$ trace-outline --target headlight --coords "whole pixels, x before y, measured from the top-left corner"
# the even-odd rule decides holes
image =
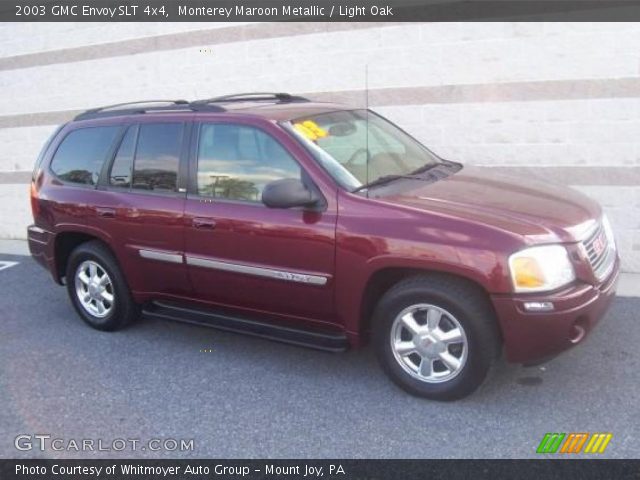
[[[602,224],[605,235],[607,239],[608,244],[614,251],[616,248],[615,239],[611,225],[606,215],[603,215],[602,220]]]
[[[553,290],[569,283],[575,280],[575,273],[566,249],[560,245],[545,245],[524,249],[509,256],[509,267],[513,285],[516,292],[537,292]]]

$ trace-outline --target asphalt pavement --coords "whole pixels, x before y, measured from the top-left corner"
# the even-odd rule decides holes
[[[640,447],[640,298],[617,298],[607,316],[584,344],[542,366],[526,368],[499,362],[486,383],[472,397],[453,403],[439,403],[412,397],[394,386],[379,369],[370,347],[341,354],[330,354],[191,325],[143,319],[120,333],[104,333],[90,329],[75,314],[63,288],[54,284],[48,273],[27,257],[0,255],[0,261],[19,262],[3,269],[0,262],[0,405],[0,458],[116,458],[121,457],[168,458],[531,458],[546,432],[610,432],[614,435],[602,458],[639,458]],[[63,450],[19,450],[14,446],[17,435],[49,434]],[[187,452],[141,449],[149,439],[193,440],[193,448]],[[76,451],[72,445],[87,440],[102,440],[104,451]],[[114,451],[114,439],[140,440],[137,450]]]

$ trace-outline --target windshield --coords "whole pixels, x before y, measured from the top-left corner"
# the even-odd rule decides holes
[[[387,120],[372,112],[365,110],[351,110],[326,113],[299,118],[290,123],[290,128],[307,146],[322,165],[344,188],[355,190],[384,177],[388,178],[409,175],[417,171],[440,163],[439,159],[421,144]]]

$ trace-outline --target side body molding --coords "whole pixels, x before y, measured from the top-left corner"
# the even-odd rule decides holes
[[[187,265],[223,271],[279,280],[318,286],[323,286],[327,284],[330,276],[326,275],[311,274],[297,271],[291,271],[274,268],[229,262],[222,259],[212,258],[205,258],[162,251],[149,249],[139,249],[139,255],[146,259],[179,264],[186,262]]]
[[[301,272],[289,271],[267,267],[261,267],[249,265],[233,263],[217,259],[197,257],[186,255],[186,261],[188,265],[213,269],[262,277],[311,285],[322,286],[328,283],[328,277],[323,275],[309,274]]]

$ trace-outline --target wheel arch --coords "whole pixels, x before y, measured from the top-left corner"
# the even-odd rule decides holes
[[[57,232],[54,238],[54,263],[55,267],[54,276],[55,281],[59,284],[63,285],[63,279],[66,275],[66,269],[69,257],[72,251],[82,244],[92,241],[98,241],[113,254],[115,259],[115,254],[109,244],[109,237],[95,231],[87,229],[63,229]]]
[[[358,336],[366,342],[370,334],[371,323],[374,310],[382,296],[391,288],[399,282],[407,278],[422,275],[437,275],[463,282],[486,297],[488,305],[493,309],[493,305],[490,299],[488,290],[485,284],[479,280],[477,275],[455,272],[435,266],[385,266],[372,271],[367,280],[360,299],[358,322]],[[496,317],[496,322],[499,329],[499,324]]]

